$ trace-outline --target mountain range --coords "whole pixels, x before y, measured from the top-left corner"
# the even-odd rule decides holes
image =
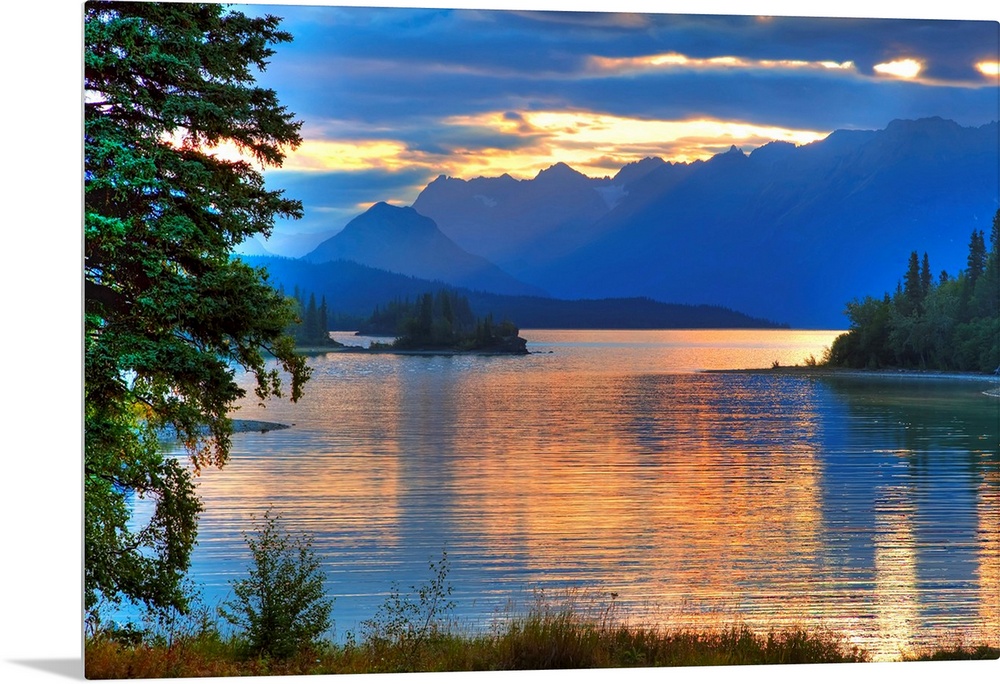
[[[589,178],[561,162],[524,181],[505,176],[466,180],[440,176],[425,187],[410,208],[378,203],[300,261],[314,265],[346,260],[392,272],[505,295],[549,295],[560,300],[638,298],[689,305],[712,304],[800,327],[843,327],[843,308],[850,299],[894,289],[911,251],[928,252],[933,271],[962,269],[972,229],[988,230],[1000,199],[1000,130],[995,122],[974,128],[933,117],[914,121],[898,120],[879,131],[841,130],[806,146],[774,141],[747,154],[735,147],[706,161],[676,163],[650,158],[626,165],[612,177]]]
[[[378,269],[424,279],[439,280],[455,286],[506,294],[543,295],[542,289],[520,282],[483,257],[474,255],[463,249],[441,232],[434,221],[409,207],[397,207],[380,201],[361,215],[350,221],[343,230],[325,241],[303,257],[304,261],[315,263],[339,261],[352,261]]]

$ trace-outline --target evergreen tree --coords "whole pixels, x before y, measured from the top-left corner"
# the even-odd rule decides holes
[[[966,274],[969,286],[974,288],[977,281],[984,271],[986,263],[986,254],[983,231],[973,231],[970,240]]]
[[[274,92],[255,86],[253,72],[265,68],[274,44],[290,41],[274,16],[253,18],[214,4],[91,1],[84,7],[85,377],[84,523],[85,607],[93,619],[100,600],[130,599],[154,609],[187,609],[182,583],[196,537],[199,509],[191,473],[210,465],[221,466],[227,461],[232,425],[228,415],[245,393],[234,381],[234,366],[244,367],[255,379],[258,400],[282,394],[279,369],[289,373],[292,401],[298,399],[309,371],[284,332],[295,316],[291,303],[266,282],[266,274],[230,257],[233,248],[252,235],[269,235],[276,216],[300,217],[302,204],[265,187],[262,175],[253,165],[211,155],[210,147],[228,141],[263,166],[281,166],[285,148],[299,144],[299,125],[279,103]],[[160,452],[157,429],[173,427],[190,451],[192,470]],[[129,497],[147,497],[156,503],[150,518],[130,528]],[[263,351],[277,357],[279,368],[268,368]]]
[[[317,312],[317,318],[316,323],[317,329],[316,331],[319,341],[324,341],[329,339],[329,313],[325,296],[325,295],[321,298],[321,302]]]
[[[932,282],[932,274],[930,269],[929,260],[927,252],[924,252],[920,269],[920,294],[921,300],[925,299],[931,290]]]
[[[303,330],[300,341],[306,344],[310,344],[315,341],[318,318],[318,312],[316,304],[315,295],[310,293],[303,320],[302,329]]]
[[[1000,273],[996,239],[1000,226],[1000,210],[994,216],[990,248],[987,254],[983,231],[974,230],[970,239],[966,270],[953,279],[943,270],[936,286],[930,278],[929,258],[925,252],[921,265],[917,265],[916,253],[911,253],[907,273],[893,298],[886,294],[881,303],[870,297],[847,304],[847,313],[851,323],[850,331],[834,340],[828,359],[831,364],[857,367],[916,366],[942,369],[992,371],[1000,364]]]
[[[431,333],[433,322],[433,299],[431,293],[426,293],[419,298],[419,312],[417,321],[418,327],[418,331],[417,336],[422,339],[429,340]]]
[[[910,253],[908,268],[904,278],[903,287],[903,295],[906,302],[906,313],[911,313],[918,310],[922,297],[921,276],[918,256],[916,250]]]

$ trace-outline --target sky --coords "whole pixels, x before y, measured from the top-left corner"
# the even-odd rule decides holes
[[[277,91],[280,99],[302,122],[303,145],[289,154],[281,171],[267,171],[268,184],[304,201],[306,216],[297,222],[279,222],[269,249],[294,256],[319,240],[288,239],[303,234],[329,236],[378,200],[408,206],[428,182],[442,174],[462,178],[508,174],[523,180],[560,161],[592,177],[612,176],[625,164],[650,155],[681,162],[707,158],[734,145],[747,152],[774,139],[803,144],[820,139],[837,129],[883,129],[892,119],[941,116],[972,127],[998,119],[998,23],[992,19],[869,19],[718,14],[681,14],[489,10],[465,3],[462,9],[389,8],[254,4],[233,6],[242,12],[279,15],[295,42],[281,45],[258,83]]]
[[[12,361],[6,370],[8,394],[16,398],[7,409],[8,430],[5,467],[0,513],[6,521],[26,520],[31,524],[8,524],[1,527],[4,548],[16,549],[31,562],[7,563],[0,587],[4,609],[11,617],[0,626],[0,674],[6,682],[60,682],[80,678],[80,616],[82,539],[80,469],[82,422],[80,337],[82,225],[81,72],[82,3],[77,0],[9,3],[4,15],[12,29],[0,46],[5,69],[4,84],[11,106],[0,108],[0,121],[8,132],[4,150],[5,241],[0,272],[7,321],[30,321],[31,334],[0,336],[4,356]],[[852,16],[921,16],[939,19],[1000,19],[1000,5],[979,0],[951,0],[946,3],[875,0],[847,0],[809,4],[784,0],[672,0],[670,9],[731,14],[742,12]],[[671,681],[700,683],[739,680],[752,683],[799,682],[803,671],[793,667],[752,667],[744,668],[683,668],[670,672]],[[363,203],[367,194],[405,197],[403,187],[374,170],[352,176],[353,187],[345,174],[327,190],[329,204],[311,200],[307,207],[332,207]],[[562,682],[606,682],[606,672],[595,670],[544,673],[427,675],[419,681]],[[858,682],[881,682],[896,672],[927,675],[929,664],[852,667],[851,677]],[[995,680],[999,661],[968,661],[947,664],[949,677],[966,681]],[[493,0],[491,7],[525,5],[554,8],[607,9],[609,0]],[[830,684],[843,681],[843,666],[807,666],[810,680]],[[276,90],[302,119],[316,115],[296,94],[278,82]],[[616,0],[614,7],[647,11],[655,4],[649,0]],[[638,669],[629,681],[662,682],[663,672]],[[394,675],[359,676],[356,681],[395,682]],[[276,55],[272,73],[279,67],[299,40]],[[271,677],[267,683],[302,682],[302,677]],[[333,677],[317,677],[318,681],[341,681]],[[461,6],[484,6],[469,0]],[[353,195],[337,188],[354,187]]]

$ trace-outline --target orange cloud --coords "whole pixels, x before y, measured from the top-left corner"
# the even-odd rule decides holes
[[[285,170],[322,171],[392,170],[422,168],[431,173],[467,178],[505,174],[525,178],[533,177],[539,170],[561,161],[592,177],[601,177],[631,161],[648,156],[658,156],[670,161],[687,162],[707,158],[734,145],[748,151],[774,140],[786,141],[801,145],[822,139],[829,131],[793,129],[750,122],[701,119],[676,121],[641,119],[582,111],[550,111],[513,113],[506,111],[450,117],[440,122],[456,129],[494,132],[500,136],[524,136],[524,144],[503,149],[487,145],[476,146],[471,142],[436,153],[414,150],[401,141],[385,138],[349,141],[310,138],[287,157]]]
[[[975,66],[978,71],[984,75],[994,77],[1000,75],[1000,62],[994,61],[983,61],[976,64]]]
[[[877,74],[906,79],[912,79],[917,77],[923,69],[923,63],[918,60],[910,58],[905,58],[875,65],[873,69]]]
[[[543,111],[522,113],[523,123],[528,125],[541,142],[534,147],[505,153],[479,160],[479,164],[456,174],[464,177],[498,171],[529,178],[540,170],[560,160],[586,174],[599,177],[606,174],[611,160],[617,160],[617,167],[644,156],[658,156],[671,161],[687,162],[708,158],[731,145],[752,149],[774,140],[805,144],[826,137],[827,131],[800,130],[743,122],[705,119],[674,121],[639,119],[586,112]],[[495,128],[500,131],[511,129],[514,124],[498,112],[470,117],[455,118],[451,123]]]

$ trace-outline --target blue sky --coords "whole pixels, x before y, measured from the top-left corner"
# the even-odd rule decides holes
[[[283,170],[267,172],[268,182],[305,201],[306,218],[278,225],[271,249],[294,254],[290,234],[333,232],[376,201],[411,204],[421,188],[440,174],[466,178],[507,174],[526,179],[560,160],[591,176],[613,175],[622,165],[650,155],[683,162],[707,157],[736,145],[747,151],[777,138],[804,145],[840,128],[881,129],[893,119],[941,116],[972,126],[998,119],[998,24],[990,20],[915,20],[504,10],[491,12],[466,3],[465,9],[363,8],[314,5],[235,5],[243,12],[277,14],[296,40],[280,47],[259,82],[278,91],[281,101],[303,121],[303,145],[288,156]]]
[[[16,392],[7,452],[29,457],[8,459],[2,510],[6,520],[31,519],[31,525],[5,525],[5,545],[30,553],[33,562],[7,564],[2,605],[17,619],[5,621],[0,669],[19,682],[62,682],[79,675],[80,642],[79,629],[82,489],[79,468],[69,463],[80,450],[82,405],[80,387],[60,388],[81,381],[81,354],[67,349],[66,323],[79,321],[82,300],[81,251],[81,24],[82,4],[77,0],[12,4],[6,9],[9,26],[17,27],[0,46],[8,68],[4,75],[11,103],[31,102],[33,107],[8,106],[0,114],[9,132],[6,151],[9,169],[5,197],[9,199],[4,267],[7,320],[32,322],[32,336],[5,335],[3,349],[9,359],[8,385]],[[924,16],[997,20],[1000,4],[974,0],[927,3],[846,0],[838,3],[700,1],[678,0],[668,6],[682,11],[800,13],[832,15]],[[323,206],[324,196],[332,197],[331,228],[337,209],[379,194],[401,196],[427,172],[416,167],[388,176],[378,169],[344,172],[324,192],[319,182],[310,206]],[[753,683],[798,682],[803,676],[799,668],[757,667],[739,669],[739,676]],[[725,681],[734,675],[726,668],[680,668],[669,673],[672,680],[699,683]],[[324,115],[280,81],[274,84],[285,101],[305,120]],[[605,682],[607,673],[595,671],[545,672],[546,682]],[[962,672],[969,681],[986,681],[997,676],[998,661],[963,663]],[[608,0],[541,0],[533,4],[522,0],[521,5],[607,9]],[[528,675],[465,674],[461,681],[523,682]],[[842,679],[841,666],[809,666],[809,674],[825,682]],[[39,471],[39,456],[61,459],[70,466],[45,469],[44,496],[39,496]],[[842,109],[835,103],[820,106],[801,96],[795,109],[824,115]],[[826,127],[855,125],[854,118],[869,115],[855,105]],[[860,682],[884,681],[885,671],[863,667],[850,676]],[[909,88],[898,108],[921,102],[927,87]],[[305,41],[282,47],[275,59],[272,74]],[[655,3],[617,0],[615,8],[650,10]],[[662,672],[636,671],[634,681],[662,681]],[[967,107],[955,115],[960,121],[980,119],[982,115]],[[267,684],[305,681],[300,677],[272,677]],[[309,219],[280,230],[301,231]],[[902,110],[874,118],[914,115]],[[492,6],[513,6],[517,2],[497,0]],[[39,315],[39,301],[46,302],[46,316]],[[855,124],[880,128],[884,121]],[[315,90],[337,87],[318,81]],[[24,296],[26,282],[31,284],[33,296]],[[814,41],[803,35],[800,41],[810,46]],[[307,176],[318,181],[324,171]],[[877,99],[884,108],[890,99]],[[888,80],[873,85],[893,86]],[[46,435],[41,451],[39,435]]]

